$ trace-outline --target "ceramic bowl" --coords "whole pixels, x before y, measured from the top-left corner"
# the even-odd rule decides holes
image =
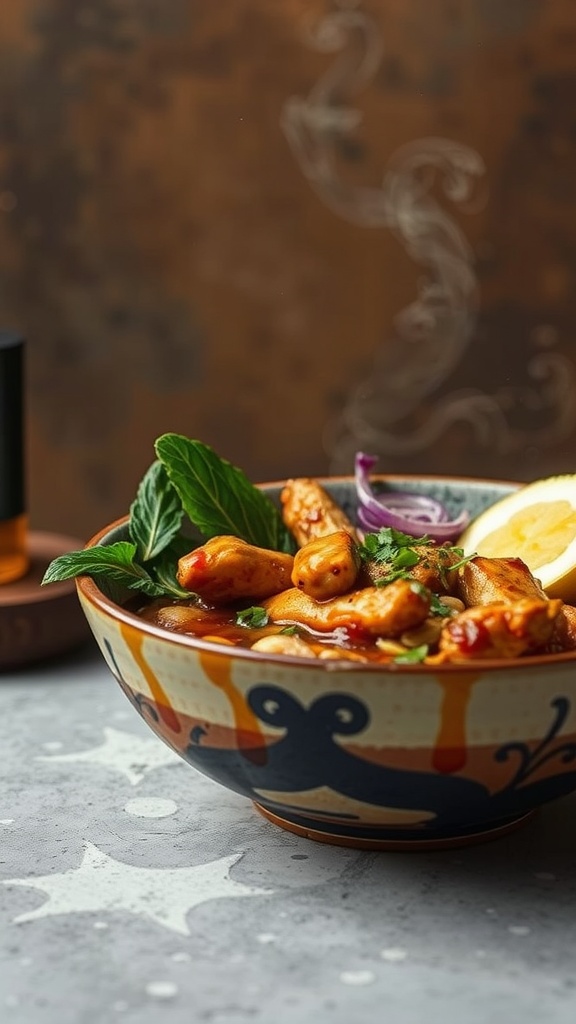
[[[525,821],[542,804],[576,789],[576,652],[462,666],[380,665],[279,656],[221,645],[163,630],[129,613],[89,577],[77,580],[79,600],[106,662],[131,703],[155,733],[199,772],[253,801],[257,809],[276,824],[313,839],[368,848],[416,849],[449,846],[495,837]],[[465,505],[473,516],[515,488],[513,484],[492,481],[395,476],[386,478],[387,487],[437,496],[456,515]],[[354,482],[347,477],[320,481],[354,517]],[[103,544],[126,538],[126,518],[102,530],[88,544]],[[281,483],[261,485],[277,502]]]

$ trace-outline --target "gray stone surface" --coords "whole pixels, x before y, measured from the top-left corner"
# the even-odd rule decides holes
[[[572,1024],[576,1014],[576,798],[569,797],[547,807],[525,828],[495,843],[438,853],[369,853],[317,844],[282,831],[262,819],[248,802],[195,773],[157,740],[131,707],[91,646],[65,661],[0,678],[0,1020],[9,1024],[100,1024],[104,1022],[250,1024],[350,1024],[379,1020],[394,1024],[510,1022]]]

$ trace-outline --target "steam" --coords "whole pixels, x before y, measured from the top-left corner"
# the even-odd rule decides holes
[[[481,156],[471,148],[444,137],[424,137],[399,148],[390,158],[379,187],[351,185],[339,174],[339,153],[343,142],[352,138],[362,122],[362,112],[352,105],[353,99],[375,76],[385,51],[379,26],[354,0],[336,0],[337,9],[324,16],[308,35],[308,44],[322,53],[335,53],[334,63],[304,97],[291,96],[283,107],[281,126],[298,166],[321,201],[343,220],[366,229],[389,229],[423,274],[420,278],[415,299],[394,318],[394,333],[376,352],[371,375],[351,390],[338,421],[327,428],[327,444],[335,472],[349,467],[354,451],[365,448],[379,454],[415,453],[431,447],[454,422],[468,423],[478,444],[502,453],[516,450],[528,440],[548,447],[569,435],[576,424],[575,375],[573,364],[556,352],[537,353],[528,366],[528,386],[490,395],[471,387],[443,396],[435,403],[430,399],[464,357],[476,328],[479,296],[474,254],[458,223],[435,197],[442,194],[450,205],[464,212],[480,208],[477,185],[486,172]],[[510,421],[514,406],[528,402],[546,409],[551,420],[548,426],[530,432],[513,429]],[[428,397],[426,419],[409,432],[398,425],[420,408]]]

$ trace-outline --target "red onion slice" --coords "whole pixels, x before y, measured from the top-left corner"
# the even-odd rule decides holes
[[[448,511],[442,503],[425,495],[402,492],[390,492],[376,497],[369,482],[369,472],[377,461],[377,457],[358,452],[355,458],[355,476],[356,488],[359,501],[358,519],[361,526],[371,532],[376,532],[383,527],[391,527],[412,536],[418,537],[426,534],[430,539],[440,542],[455,540],[462,532],[470,520],[469,514],[464,510],[456,519],[450,519]]]

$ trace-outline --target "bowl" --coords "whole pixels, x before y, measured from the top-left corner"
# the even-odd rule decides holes
[[[81,605],[107,665],[131,703],[155,734],[198,771],[250,800],[263,815],[278,826],[319,841],[375,849],[435,849],[496,838],[528,820],[541,805],[576,789],[576,652],[456,665],[376,664],[288,657],[232,647],[164,630],[127,611],[89,577],[80,577],[76,584]],[[464,506],[474,516],[519,485],[506,482],[457,478],[395,476],[383,478],[389,488],[423,493],[440,499],[455,516]],[[356,504],[353,478],[323,478],[320,482],[353,518]],[[127,538],[126,517],[102,529],[88,545],[108,543]],[[277,503],[283,483],[259,485]]]

